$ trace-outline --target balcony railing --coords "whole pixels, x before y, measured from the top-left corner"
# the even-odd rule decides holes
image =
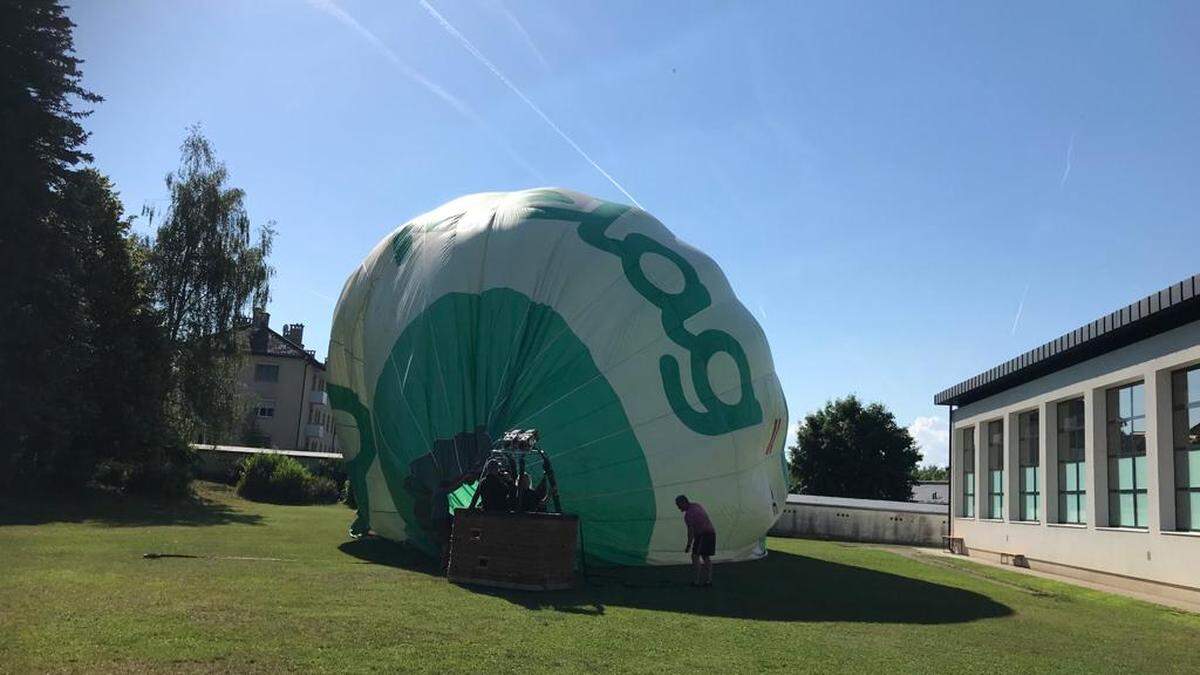
[[[317,424],[309,424],[305,426],[305,433],[306,437],[315,438],[321,438],[324,434],[324,426]]]
[[[328,406],[328,396],[326,391],[322,390],[311,390],[309,397],[309,403],[314,404]]]

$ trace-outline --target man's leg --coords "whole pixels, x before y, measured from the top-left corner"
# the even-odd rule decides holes
[[[694,578],[693,585],[700,585],[702,582],[702,572],[701,557],[698,553],[694,552],[692,554],[692,559]]]
[[[713,567],[711,559],[709,556],[703,556],[703,563],[704,579],[702,583],[709,585],[712,583],[712,575]]]

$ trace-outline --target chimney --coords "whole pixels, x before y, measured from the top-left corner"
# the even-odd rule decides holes
[[[285,338],[290,341],[303,348],[303,340],[302,342],[304,328],[303,324],[296,323],[284,325],[282,333]]]
[[[254,308],[253,313],[253,326],[260,328],[264,328],[268,327],[270,315],[264,308]]]

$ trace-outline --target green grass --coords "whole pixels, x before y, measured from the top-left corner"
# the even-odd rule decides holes
[[[959,561],[909,559],[883,550],[826,542],[773,539],[767,560],[717,567],[715,589],[689,589],[684,569],[595,570],[591,583],[575,591],[544,594],[473,589],[449,584],[404,547],[382,541],[346,542],[351,512],[340,506],[281,506],[244,502],[223,486],[199,484],[201,500],[189,507],[164,510],[101,496],[70,504],[0,504],[0,672],[177,670],[516,671],[568,670],[710,672],[773,669],[879,671],[1200,671],[1200,617],[1133,600]],[[209,557],[143,559],[148,551]]]

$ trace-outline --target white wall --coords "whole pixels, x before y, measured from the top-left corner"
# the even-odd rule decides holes
[[[846,507],[788,503],[769,533],[773,536],[797,537],[928,546],[942,546],[942,536],[948,532],[948,520],[946,515],[903,511],[887,511]]]
[[[1200,363],[1200,322],[1194,322],[959,408],[954,413],[951,439],[952,467],[952,534],[962,537],[968,549],[1021,554],[1028,558],[1072,567],[1200,589],[1200,533],[1175,532],[1175,500],[1171,421],[1170,380],[1172,371]],[[1145,382],[1146,431],[1149,508],[1148,529],[1108,527],[1107,453],[1105,433],[1105,392],[1108,388],[1140,381]],[[1085,525],[1057,524],[1056,403],[1083,396],[1085,420],[1087,511]],[[1039,411],[1040,437],[1039,487],[1042,492],[1040,522],[1017,522],[1017,414],[1035,409]],[[984,426],[994,420],[1002,420],[1005,427],[1005,507],[1002,519],[987,520],[987,446]],[[962,430],[973,428],[975,434],[976,462],[976,518],[962,517]]]

